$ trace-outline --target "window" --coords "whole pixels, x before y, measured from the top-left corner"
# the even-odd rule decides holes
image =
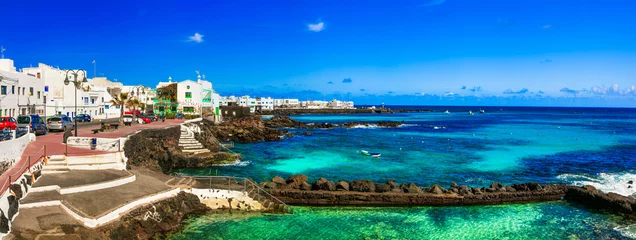
[[[95,99],[93,97],[91,100],[91,104],[94,104],[95,103]]]
[[[101,98],[103,104],[104,101],[104,97]]]
[[[0,89],[0,94],[5,95],[7,94],[7,86],[1,86]]]
[[[37,98],[40,99],[41,99],[41,92],[39,91],[37,91]]]
[[[46,104],[46,96],[43,96],[43,104]]]
[[[183,110],[183,112],[194,112],[194,107],[184,107]]]
[[[15,86],[12,86],[12,94],[15,94]]]
[[[186,98],[191,98],[191,92],[186,92],[185,95]]]
[[[30,87],[30,89],[29,96],[33,96],[34,92],[34,88],[32,87]]]

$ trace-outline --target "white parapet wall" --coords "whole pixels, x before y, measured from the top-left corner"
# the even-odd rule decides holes
[[[62,188],[58,185],[54,185],[39,187],[35,187],[30,190],[30,192],[37,192],[56,191],[61,194],[67,194],[83,192],[99,190],[104,189],[111,188],[133,182],[137,179],[135,175],[131,175],[126,177],[121,178],[110,181],[93,184],[72,187]]]
[[[26,148],[30,141],[35,140],[35,135],[31,133],[25,135],[15,139],[0,142],[0,174],[7,170],[20,159],[25,148]]]
[[[181,190],[177,188],[171,190],[146,197],[129,203],[119,208],[118,208],[103,216],[98,218],[90,218],[81,216],[66,206],[60,201],[51,201],[35,203],[26,204],[22,204],[19,208],[31,208],[36,207],[55,206],[59,206],[63,209],[70,215],[79,221],[83,223],[84,226],[92,228],[99,227],[119,218],[124,214],[135,208],[143,205],[152,203],[168,198],[177,196]]]
[[[96,138],[96,150],[112,152],[118,151],[122,151],[127,138]],[[80,148],[91,149],[91,144],[93,137],[69,137],[67,140],[67,145],[70,146]]]

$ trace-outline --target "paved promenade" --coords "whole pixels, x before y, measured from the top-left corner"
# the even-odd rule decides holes
[[[37,136],[36,141],[31,142],[25,149],[20,160],[14,164],[15,165],[0,176],[0,184],[2,184],[0,191],[3,192],[7,189],[9,184],[3,184],[8,182],[9,175],[14,179],[20,176],[27,167],[34,164],[40,157],[44,155],[44,146],[46,146],[46,155],[64,155],[68,150],[69,156],[82,156],[102,154],[107,152],[91,150],[82,148],[68,147],[62,143],[63,132],[53,132],[43,136]],[[78,134],[79,137],[117,138],[129,135],[143,129],[161,128],[179,125],[185,121],[174,119],[163,122],[159,121],[148,124],[133,124],[131,127],[121,126],[116,130],[111,132],[102,132],[94,135],[91,130],[100,126],[98,125],[79,125]],[[31,161],[28,160],[31,156]]]

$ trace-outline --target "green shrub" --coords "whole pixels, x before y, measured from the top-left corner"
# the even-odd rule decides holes
[[[175,119],[175,114],[173,113],[167,113],[165,116],[166,119]]]
[[[200,117],[199,115],[191,114],[189,115],[185,115],[185,119],[195,119]]]

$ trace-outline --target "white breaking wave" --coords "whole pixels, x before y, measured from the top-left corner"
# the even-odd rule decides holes
[[[629,226],[620,227],[616,227],[613,229],[617,231],[627,238],[636,239],[636,225],[627,225]]]
[[[367,125],[369,126],[361,125],[357,125],[350,128],[362,128],[367,129],[374,128],[378,128],[378,126],[376,125]]]
[[[398,127],[409,127],[418,126],[418,124],[402,124]]]
[[[595,176],[591,176],[571,174],[564,174],[557,176],[557,178],[576,186],[580,186],[589,185],[593,186],[597,189],[605,193],[611,192],[626,196],[636,197],[636,174],[632,173],[600,173]],[[635,181],[631,184],[628,184],[629,181]]]
[[[246,166],[250,164],[252,162],[250,161],[240,161],[240,160],[233,163],[229,164],[215,164],[212,166]]]

